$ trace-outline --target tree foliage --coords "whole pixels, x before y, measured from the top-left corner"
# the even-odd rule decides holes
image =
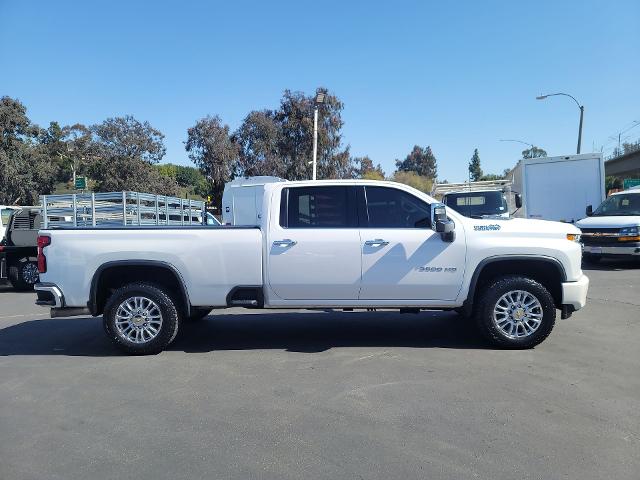
[[[507,179],[511,171],[509,168],[503,170],[502,174],[484,174],[480,179],[480,181],[485,181],[500,180]]]
[[[635,142],[626,142],[622,144],[622,154],[628,154],[640,150],[640,140],[639,140]]]
[[[92,136],[86,152],[90,157],[84,159],[88,166],[88,171],[95,183],[97,191],[113,191],[128,190],[152,192],[157,194],[176,195],[176,181],[162,175],[153,165],[161,160],[166,151],[163,141],[164,135],[146,122],[141,122],[130,116],[110,118],[89,128]]]
[[[483,177],[483,172],[481,168],[481,164],[478,149],[475,149],[472,157],[469,163],[468,169],[469,171],[469,176],[471,181],[478,181]]]
[[[522,151],[522,155],[523,159],[536,158],[545,157],[547,156],[547,152],[543,149],[535,146],[533,146],[530,148]]]
[[[210,186],[210,190],[214,203],[220,204],[225,183],[233,178],[235,169],[238,163],[239,153],[238,145],[231,137],[228,125],[224,125],[218,116],[207,116],[197,122],[195,126],[188,129],[188,138],[184,145],[189,157],[195,164],[206,178]]]
[[[280,153],[280,147],[282,143],[282,135],[281,126],[274,118],[275,112],[268,110],[250,112],[233,136],[233,140],[239,147],[239,160],[233,174],[245,176],[271,175],[281,177],[287,177],[287,169],[283,158]]]
[[[419,175],[433,179],[437,178],[437,161],[430,146],[422,147],[415,145],[412,150],[403,161],[396,160],[396,167],[398,171],[405,172],[415,172]]]
[[[362,179],[375,180],[384,180],[385,174],[380,164],[374,167],[373,161],[367,156],[362,157],[356,157],[352,159],[352,163],[354,164],[355,168],[354,172],[357,177]]]
[[[206,197],[210,192],[209,184],[204,176],[197,168],[193,167],[168,163],[156,165],[156,169],[165,177],[171,178],[184,193]]]
[[[607,194],[612,190],[619,190],[623,188],[623,180],[615,176],[606,176],[605,179],[605,191]]]
[[[0,99],[0,203],[11,204],[34,204],[38,202],[38,195],[52,192],[55,179],[55,167],[48,156],[46,146],[40,143],[40,138],[43,133],[41,129],[30,121],[26,113],[26,107],[18,100],[5,96]]]
[[[433,184],[433,180],[432,178],[420,175],[416,172],[408,171],[396,171],[393,176],[392,180],[396,182],[408,185],[421,191],[425,193],[431,192]]]

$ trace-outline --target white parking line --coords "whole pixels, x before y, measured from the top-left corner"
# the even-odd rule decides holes
[[[48,314],[15,314],[17,315],[0,316],[0,320],[5,319],[21,317],[47,317],[50,315]]]

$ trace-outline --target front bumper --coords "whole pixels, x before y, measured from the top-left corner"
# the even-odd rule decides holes
[[[65,306],[64,297],[59,287],[55,284],[42,282],[43,283],[36,283],[34,287],[37,297],[36,304],[42,306],[54,308],[62,308]]]
[[[586,302],[589,284],[589,278],[583,274],[576,282],[568,282],[562,283],[562,304],[572,307],[572,310],[578,310],[585,306]]]
[[[640,256],[640,243],[634,242],[630,245],[614,245],[616,246],[608,245],[584,245],[583,250],[584,253],[594,255],[619,255]]]

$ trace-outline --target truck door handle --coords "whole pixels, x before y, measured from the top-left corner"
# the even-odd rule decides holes
[[[389,244],[389,242],[382,239],[375,239],[373,240],[369,240],[365,241],[365,245],[368,246],[385,246]]]
[[[273,245],[276,246],[283,247],[287,247],[294,246],[297,242],[290,239],[285,239],[281,240],[277,240],[273,242]]]

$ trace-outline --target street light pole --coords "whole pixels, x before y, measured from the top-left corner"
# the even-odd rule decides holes
[[[537,100],[543,100],[551,96],[565,96],[571,98],[575,102],[578,107],[580,111],[579,129],[578,136],[577,150],[577,154],[581,154],[581,150],[582,132],[583,124],[584,106],[579,103],[576,98],[571,95],[564,93],[554,93],[552,94],[547,94],[541,95],[536,97]]]
[[[312,180],[316,181],[317,177],[317,139],[318,117],[318,105],[317,102],[314,106],[314,119],[313,142],[313,167]]]
[[[584,106],[581,105],[579,106],[580,110],[579,131],[578,135],[577,154],[581,154],[581,150],[582,132],[583,124]]]
[[[326,94],[322,92],[317,92],[314,101],[314,119],[313,142],[313,157],[312,161],[313,167],[312,179],[315,181],[317,178],[317,160],[318,128],[318,114],[319,106],[324,103],[326,98]]]

